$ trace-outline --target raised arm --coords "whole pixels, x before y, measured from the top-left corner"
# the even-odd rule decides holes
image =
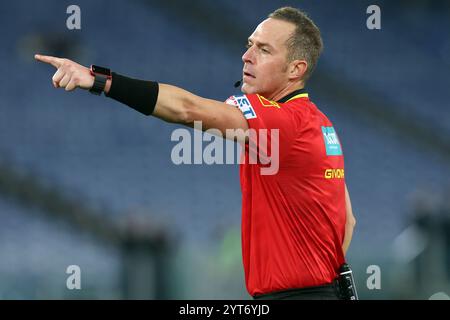
[[[241,111],[222,102],[204,98],[195,95],[183,89],[171,85],[163,84],[159,84],[159,90],[155,106],[151,115],[168,122],[182,124],[188,126],[193,126],[194,121],[202,121],[202,129],[205,130],[213,128],[220,130],[225,137],[226,129],[238,129],[247,130],[248,126],[247,121]],[[36,60],[52,65],[57,69],[52,79],[53,84],[55,88],[63,88],[67,91],[72,91],[78,88],[89,90],[94,84],[94,76],[91,74],[90,69],[70,60],[56,57],[40,55],[35,55]],[[110,92],[113,80],[107,80],[104,92],[107,94]]]
[[[157,117],[166,121],[180,123],[185,125],[192,126],[194,121],[201,121],[205,130],[213,128],[220,130],[224,136],[226,129],[239,129],[248,130],[248,125],[246,119],[240,110],[222,102],[204,98],[197,96],[183,89],[170,85],[164,84],[160,84],[158,97],[153,116]]]

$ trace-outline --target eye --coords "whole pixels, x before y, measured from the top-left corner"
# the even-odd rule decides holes
[[[248,43],[244,46],[248,49],[253,45],[250,43]]]
[[[265,48],[261,48],[261,50],[264,54],[265,53],[269,54],[271,52]]]

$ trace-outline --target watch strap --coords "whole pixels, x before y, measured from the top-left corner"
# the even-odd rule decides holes
[[[105,88],[108,77],[108,76],[96,73],[94,75],[94,83],[92,87],[89,91],[91,93],[97,95],[101,95]]]

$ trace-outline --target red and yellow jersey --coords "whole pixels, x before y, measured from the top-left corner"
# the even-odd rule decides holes
[[[269,164],[250,162],[251,142],[246,144],[245,163],[241,164],[240,171],[242,194],[242,252],[247,290],[252,296],[290,289],[321,285],[330,283],[337,277],[337,271],[344,260],[342,245],[344,237],[346,216],[345,201],[344,159],[341,144],[330,120],[309,100],[308,95],[302,89],[277,102],[270,101],[259,95],[253,94],[230,97],[226,102],[240,108],[248,122],[249,128],[258,131],[265,129],[269,131],[277,130],[279,142],[275,144],[272,136],[268,132],[267,152],[274,154],[273,147],[278,146],[278,171],[274,174],[262,174],[261,170]]]

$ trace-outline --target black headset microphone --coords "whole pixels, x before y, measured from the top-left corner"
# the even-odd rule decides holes
[[[242,79],[238,81],[234,84],[234,87],[237,88],[241,86],[243,80]]]

